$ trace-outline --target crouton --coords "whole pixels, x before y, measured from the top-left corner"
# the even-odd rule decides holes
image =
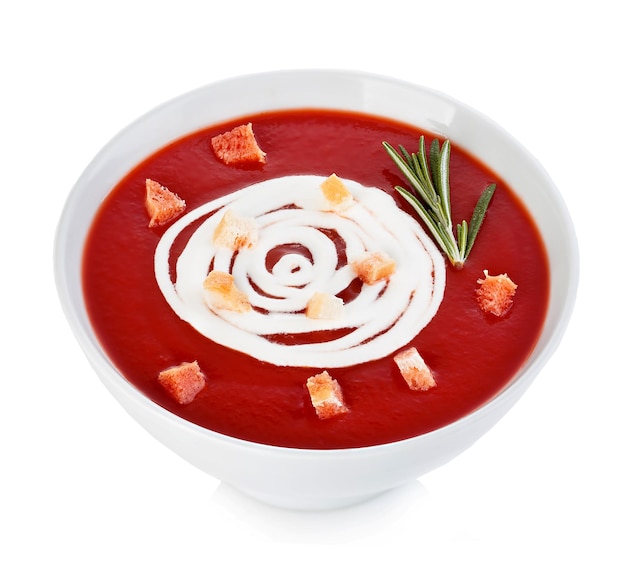
[[[346,413],[348,410],[343,401],[343,397],[341,388],[337,381],[326,371],[325,371],[307,379],[306,385],[310,396],[311,402],[315,409],[317,416],[321,419],[326,419]]]
[[[228,208],[215,229],[213,237],[213,241],[216,245],[226,247],[235,251],[246,248],[254,247],[258,240],[258,231],[254,219],[240,216]]]
[[[180,215],[186,209],[186,202],[166,187],[150,179],[146,179],[146,190],[145,205],[150,218],[148,226],[153,227],[165,225]]]
[[[227,272],[215,271],[211,271],[203,283],[204,295],[205,300],[209,306],[215,309],[224,309],[242,313],[251,310],[251,305],[248,300],[246,295],[236,287],[233,276]]]
[[[185,405],[191,403],[197,395],[205,386],[206,379],[197,362],[185,362],[179,365],[164,370],[159,373],[158,381],[173,398],[180,404]]]
[[[266,154],[262,151],[257,143],[252,127],[251,122],[234,128],[222,134],[214,136],[211,140],[211,144],[216,156],[226,164],[262,163],[266,163]]]
[[[380,252],[366,254],[359,259],[352,263],[352,265],[358,277],[365,283],[370,285],[380,280],[389,278],[395,271],[396,266],[395,261],[385,254]]]
[[[513,298],[516,292],[517,286],[508,276],[506,273],[495,276],[489,275],[488,271],[484,270],[485,278],[476,280],[479,286],[476,290],[477,301],[481,309],[496,316],[500,317],[507,313],[513,304]]]
[[[393,358],[409,388],[413,390],[426,391],[436,386],[436,382],[432,373],[415,347],[411,347],[396,354]]]
[[[332,211],[340,211],[349,207],[353,202],[353,197],[341,179],[334,174],[333,174],[321,183],[321,189],[328,204],[328,208]]]
[[[335,319],[340,317],[343,313],[343,301],[342,299],[327,293],[320,292],[316,292],[309,301],[306,307],[306,316],[315,319]]]

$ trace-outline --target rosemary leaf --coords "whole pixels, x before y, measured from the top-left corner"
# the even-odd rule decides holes
[[[412,159],[412,157],[410,153],[401,145],[400,144],[399,148],[401,152],[402,156],[407,163],[410,163]]]
[[[439,160],[438,185],[446,218],[451,222],[450,190],[449,183],[449,165],[451,149],[449,141],[445,140],[442,146]]]
[[[411,166],[419,180],[420,185],[425,195],[427,201],[431,202],[434,196],[434,192],[432,192],[429,186],[428,181],[428,173],[424,171],[417,155],[415,154],[411,154],[409,162]]]
[[[429,167],[426,156],[424,139],[422,137],[420,140],[419,151],[416,155],[416,162],[418,162],[424,175],[425,183],[432,195],[433,202],[437,194],[435,186],[429,174]]]
[[[485,217],[488,208],[496,188],[496,184],[490,184],[482,193],[478,200],[470,220],[468,238],[465,256],[467,257],[474,244],[476,237]]]
[[[457,224],[457,239],[459,251],[461,258],[466,259],[468,251],[467,249],[468,239],[468,224],[464,219],[461,224]]]
[[[440,167],[441,157],[439,141],[435,139],[431,142],[430,151],[430,157],[429,155],[430,168],[433,178],[433,186],[437,188],[441,187],[440,173],[441,175]],[[420,139],[420,152],[425,152],[425,147],[423,143],[423,136]]]

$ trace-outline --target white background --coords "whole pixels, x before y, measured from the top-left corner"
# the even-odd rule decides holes
[[[625,456],[624,287],[625,140],[624,21],[617,2],[496,1],[384,2],[242,0],[215,2],[117,1],[76,3],[60,0],[53,2],[5,2],[0,9],[0,157],[2,272],[0,407],[0,567],[8,569],[63,568],[245,568],[267,563],[276,568],[570,568],[625,568]],[[562,192],[578,230],[581,254],[580,300],[560,349],[521,401],[503,421],[461,457],[403,488],[355,508],[325,513],[283,512],[251,501],[183,462],[137,426],[100,384],[73,339],[59,307],[52,275],[52,243],[57,219],[70,188],[94,154],[125,125],[158,104],[205,83],[245,73],[287,68],[348,68],[394,76],[443,91],[485,113],[509,131],[541,161]]]

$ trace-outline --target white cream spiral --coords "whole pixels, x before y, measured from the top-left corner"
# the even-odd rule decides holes
[[[323,177],[302,175],[283,177],[260,182],[207,203],[183,216],[164,233],[155,251],[155,276],[164,297],[178,316],[213,341],[275,365],[331,368],[344,367],[384,357],[411,341],[435,315],[442,300],[445,286],[445,262],[438,249],[414,218],[399,209],[391,197],[382,190],[342,179],[354,199],[351,207],[339,212],[328,211],[320,187]],[[356,295],[347,300],[341,317],[337,319],[311,319],[303,312],[314,293],[322,292],[340,296],[356,278],[351,262],[366,252],[383,252],[395,261],[396,269],[389,279],[362,286]],[[210,269],[232,273],[238,290],[246,294],[254,309],[245,313],[210,309],[204,301],[202,284]],[[226,209],[255,220],[259,236],[257,246],[236,252],[213,244],[213,234]],[[176,259],[172,261],[172,247],[182,231],[195,222],[199,224]],[[336,332],[331,339],[317,341],[311,335],[323,330]],[[302,342],[280,342],[281,336],[309,334]],[[284,251],[272,266],[268,265],[268,256],[282,247]],[[338,242],[345,244],[345,256],[337,247]],[[175,276],[169,269],[175,266]]]

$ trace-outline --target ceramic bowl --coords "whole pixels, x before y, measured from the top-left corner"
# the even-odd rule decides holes
[[[130,415],[159,441],[195,466],[251,496],[276,506],[301,509],[333,508],[355,503],[405,483],[441,466],[465,450],[497,423],[523,394],[559,345],[573,308],[578,280],[578,253],[575,233],[563,199],[544,169],[519,143],[485,116],[444,94],[386,77],[357,72],[314,70],[294,70],[233,78],[202,87],[166,103],[138,119],[109,142],[89,164],[69,194],[57,230],[54,255],[57,288],[65,314],[82,349],[103,383]],[[518,194],[534,218],[545,242],[551,271],[550,300],[544,327],[533,353],[509,385],[488,403],[456,422],[426,434],[393,443],[353,449],[323,450],[283,448],[243,441],[204,429],[184,420],[150,401],[117,372],[100,346],[88,319],[81,288],[81,260],[83,244],[94,214],[109,191],[135,165],[167,143],[203,127],[266,110],[306,107],[344,109],[384,116],[412,124],[458,143],[500,175]]]

